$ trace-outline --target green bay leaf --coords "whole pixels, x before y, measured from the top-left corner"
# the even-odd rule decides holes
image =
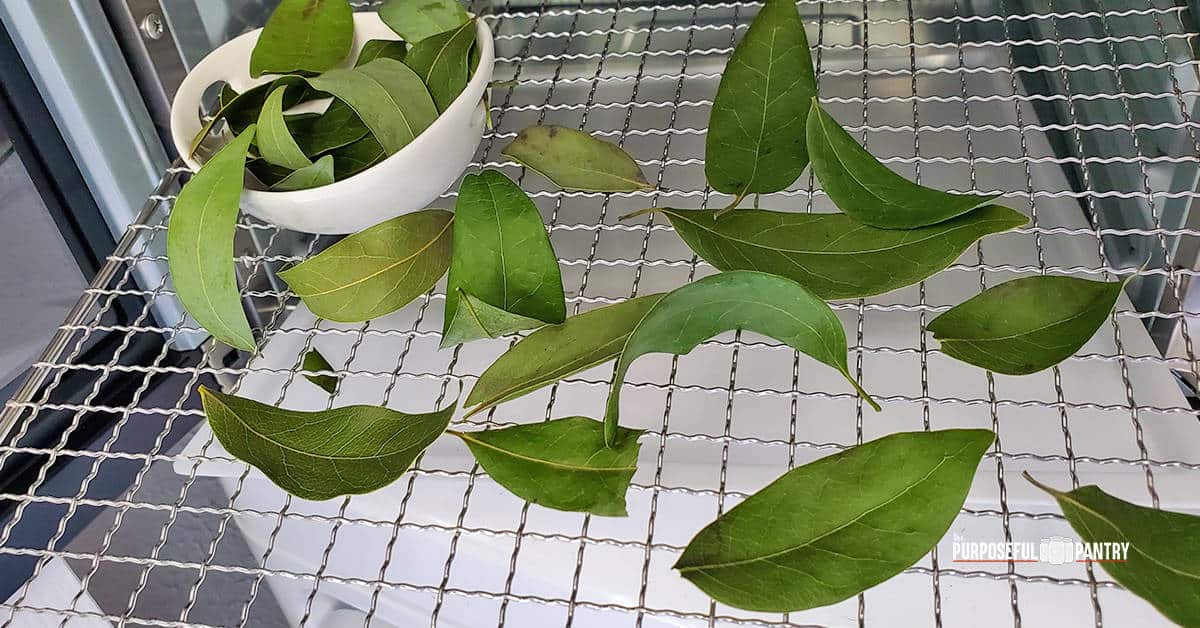
[[[605,446],[602,422],[583,417],[570,417],[532,424],[469,433],[451,432],[463,440],[481,466],[494,480],[519,497],[533,503],[561,511],[586,512],[602,516],[627,516],[625,496],[637,464],[640,430],[621,428],[612,447]]]
[[[325,155],[310,165],[296,170],[271,186],[271,191],[294,191],[314,188],[334,183],[334,173],[335,169],[334,158],[330,155]]]
[[[348,56],[353,43],[354,27],[352,10],[347,0],[282,0],[273,12],[262,31],[250,58],[250,73],[253,78],[266,73],[277,73],[281,74],[301,72],[319,73],[334,67]]]
[[[303,78],[294,76],[285,76],[247,90],[239,94],[226,83],[220,93],[218,110],[211,119],[204,122],[200,130],[193,139],[188,156],[194,156],[201,145],[209,137],[212,130],[218,122],[225,120],[234,134],[239,135],[251,125],[256,123],[264,103],[270,94],[279,87],[286,87],[282,108],[287,110],[299,103],[307,94],[307,84]]]
[[[600,192],[618,192],[651,189],[650,185],[634,159],[618,146],[596,138],[585,132],[554,125],[538,125],[524,128],[514,141],[503,150],[503,154],[544,176],[561,189]]]
[[[844,212],[860,222],[884,229],[910,229],[936,224],[959,216],[994,201],[1000,195],[959,194],[940,191],[913,183],[889,169],[855,141],[813,98],[807,124],[807,141],[814,174],[831,200]]]
[[[454,213],[439,209],[428,209],[391,219],[344,238],[319,254],[278,274],[317,316],[339,322],[359,322],[382,316],[400,309],[433,286],[446,271],[451,253]]]
[[[941,344],[942,351],[958,360],[996,372],[1011,375],[1025,375],[1049,368],[1071,356],[1085,344],[1108,318],[1123,288],[1124,282],[1102,282],[1062,276],[1036,276],[1016,279],[990,288],[934,318],[927,328]]]
[[[332,371],[336,370],[318,350],[310,349],[303,357],[301,368],[305,371]],[[337,375],[327,375],[305,374],[304,376],[307,380],[331,395],[336,392],[339,379]]]
[[[458,0],[386,0],[377,12],[384,23],[406,41],[415,44],[434,35],[455,29],[470,18]]]
[[[473,18],[451,30],[436,34],[417,42],[407,54],[405,62],[421,79],[427,87],[439,112],[445,111],[464,89],[469,79],[468,54],[475,42],[475,23]]]
[[[308,80],[312,88],[330,94],[349,105],[388,154],[395,153],[414,139],[437,117],[437,110],[429,93],[419,77],[405,64],[388,58],[379,58],[353,69],[335,69]]]
[[[375,138],[368,134],[362,138],[343,147],[330,151],[335,161],[335,176],[338,181],[343,180],[368,168],[378,163],[387,157],[387,153]]]
[[[292,128],[292,134],[299,146],[307,156],[314,158],[318,156],[353,143],[369,135],[369,130],[350,106],[342,101],[334,99],[323,113],[308,119]]]
[[[312,165],[312,161],[306,156],[292,136],[283,114],[283,97],[287,87],[277,87],[267,98],[259,115],[255,142],[258,147],[260,157],[269,163],[295,170]]]
[[[1095,485],[1084,486],[1068,492],[1063,492],[1037,482],[1026,471],[1025,478],[1054,497],[1072,527],[1086,543],[1129,543],[1124,562],[1103,562],[1100,566],[1125,588],[1148,602],[1169,619],[1181,626],[1200,626],[1200,517],[1136,505],[1111,496]]]
[[[379,58],[390,58],[400,62],[404,61],[408,50],[407,45],[404,41],[394,40],[375,39],[365,42],[354,65],[359,66]]]
[[[574,374],[616,358],[630,333],[646,313],[664,295],[654,294],[595,309],[566,319],[563,324],[545,327],[522,339],[503,354],[480,376],[464,403],[465,407],[474,406],[467,417],[508,400],[516,398]]]
[[[823,299],[841,299],[876,295],[921,281],[950,265],[972,244],[984,236],[1009,230],[1028,222],[1023,214],[1002,206],[988,205],[936,225],[910,230],[885,230],[864,225],[844,214],[817,214],[755,210],[739,210],[717,219],[707,210],[661,209],[681,238],[698,255],[721,270],[755,270],[784,276],[800,283]]]
[[[455,409],[456,403],[432,413],[411,414],[376,406],[356,405],[314,412],[288,410],[207,389],[201,385],[199,390],[209,425],[223,447],[231,454],[260,470],[279,487],[302,499],[324,500],[343,495],[368,493],[388,485],[400,477],[426,448],[444,432]]]
[[[169,218],[167,250],[171,278],[178,297],[190,315],[217,339],[239,349],[254,351],[255,343],[241,302],[233,260],[235,228],[243,186],[246,156],[255,131],[253,126],[224,147],[197,172],[178,194]]]
[[[837,603],[900,573],[930,551],[947,531],[963,505],[976,470],[994,435],[991,431],[974,429],[900,433],[877,439],[793,469],[707,525],[690,542],[674,566],[687,579],[717,601],[746,610],[774,612],[797,611]]]
[[[845,333],[841,323],[828,305],[798,283],[783,277],[754,271],[733,271],[709,276],[676,289],[663,297],[646,314],[628,337],[618,359],[605,413],[606,436],[611,444],[617,430],[621,390],[626,373],[634,360],[648,353],[686,354],[704,341],[722,332],[743,329],[773,338],[837,370],[864,399],[878,411],[878,406],[849,373]]]
[[[457,305],[454,316],[442,338],[442,346],[446,347],[483,338],[494,338],[524,330],[538,328],[546,325],[543,321],[504,310],[494,306],[459,288],[457,292]]]
[[[564,322],[566,309],[560,270],[539,211],[530,198],[511,180],[495,170],[485,170],[477,174],[466,174],[460,187],[456,203],[453,253],[447,287],[442,347],[487,336],[474,327],[480,320],[478,316],[457,316],[461,293],[466,293],[486,305],[513,315],[508,322],[527,321],[527,328]],[[495,326],[496,313],[475,304],[476,312],[485,311]]]
[[[705,148],[705,173],[708,181],[717,191],[736,196],[738,200],[749,194],[776,192],[789,186],[797,179],[809,161],[804,135],[811,98],[816,95],[816,82],[803,26],[794,0],[767,0],[742,40],[734,50],[723,73],[712,108]]]

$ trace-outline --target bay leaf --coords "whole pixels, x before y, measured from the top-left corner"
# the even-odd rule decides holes
[[[260,470],[279,487],[302,499],[324,500],[339,496],[368,493],[388,485],[405,473],[421,453],[444,432],[455,409],[456,403],[436,412],[411,414],[376,406],[355,405],[314,412],[289,410],[214,391],[202,386],[199,390],[209,425],[220,443],[229,453]]]
[[[262,189],[269,189],[278,184],[295,172],[287,168],[271,164],[260,158],[255,157],[251,155],[246,163],[246,167],[253,179],[262,184]]]
[[[387,58],[379,58],[353,69],[335,69],[308,80],[313,89],[330,94],[349,105],[389,155],[394,153],[409,143],[435,119],[438,113],[428,90],[417,75],[406,64]]]
[[[475,384],[465,402],[464,407],[476,406],[468,412],[470,416],[506,401],[521,396],[574,374],[616,358],[630,333],[646,313],[664,295],[653,294],[598,308],[566,319],[563,324],[545,327],[520,340],[487,368]]]
[[[267,97],[259,116],[255,141],[261,158],[272,164],[296,170],[312,165],[312,161],[307,157],[291,135],[283,114],[282,103],[285,87],[278,87]]]
[[[747,194],[776,192],[793,184],[808,164],[809,159],[804,138],[806,117],[817,88],[806,35],[794,0],[767,0],[730,57],[722,76],[712,108],[705,146],[705,177],[716,191],[737,196],[732,208]]]
[[[271,186],[271,190],[280,192],[301,190],[319,187],[333,183],[335,166],[333,156],[325,155],[310,165],[296,170],[278,182]]]
[[[756,270],[784,276],[800,283],[823,299],[841,299],[876,295],[919,282],[948,267],[970,246],[982,237],[1015,228],[1027,222],[1025,215],[1005,207],[991,204],[937,225],[909,230],[885,230],[864,225],[844,214],[817,214],[755,210],[739,210],[717,219],[707,210],[662,209],[677,233],[696,254],[721,270]]]
[[[283,102],[283,109],[291,108],[300,102],[307,94],[307,84],[302,77],[284,76],[270,82],[252,88],[239,94],[226,84],[222,89],[219,99],[219,108],[212,118],[204,122],[200,130],[193,139],[188,156],[194,156],[202,143],[207,139],[218,122],[225,120],[234,134],[239,135],[251,125],[256,123],[263,105],[268,97],[276,88],[286,87]]]
[[[456,316],[462,292],[491,307],[525,319],[531,327],[564,322],[566,310],[560,270],[539,211],[530,198],[513,182],[498,171],[486,170],[464,176],[457,198],[453,253],[447,287],[442,347],[479,338],[478,329],[471,329],[478,317]],[[474,303],[475,311],[487,311]]]
[[[349,105],[335,98],[323,113],[292,129],[292,134],[300,147],[307,156],[314,158],[318,156],[353,143],[369,135],[369,130]]]
[[[547,324],[540,320],[513,313],[492,305],[459,288],[457,292],[457,305],[453,318],[447,326],[447,330],[442,336],[442,346],[447,347],[483,338],[494,338],[524,330],[538,328]]]
[[[388,156],[386,152],[376,139],[369,133],[362,138],[343,147],[333,150],[330,154],[335,158],[335,176],[338,181],[343,180],[368,168],[378,163]]]
[[[233,261],[235,228],[244,178],[245,160],[256,129],[252,126],[215,154],[181,190],[170,213],[167,244],[168,263],[176,294],[189,314],[215,338],[238,349],[253,351],[256,344],[242,305]]]
[[[1103,282],[1063,276],[1034,276],[1012,280],[990,288],[934,318],[927,328],[941,344],[941,350],[955,359],[996,372],[1011,375],[1025,375],[1049,368],[1071,356],[1083,346],[1107,320],[1124,286],[1124,282]]]
[[[645,190],[652,187],[633,158],[618,146],[596,138],[587,133],[570,128],[553,125],[539,125],[524,128],[512,142],[503,150],[503,154],[544,176],[561,189],[600,192],[615,192]]]
[[[560,511],[585,512],[601,516],[627,516],[625,493],[636,470],[641,431],[621,428],[612,447],[605,446],[602,422],[583,417],[570,417],[538,423],[474,432],[450,432],[463,440],[483,469],[499,484],[526,501]]]
[[[400,309],[432,287],[446,271],[450,260],[454,214],[442,209],[429,209],[396,217],[344,238],[318,254],[278,274],[315,315],[338,322],[361,322],[382,316]]]
[[[1200,517],[1136,505],[1110,495],[1094,485],[1084,486],[1068,492],[1060,491],[1038,482],[1025,472],[1026,479],[1055,498],[1068,522],[1085,543],[1129,543],[1124,562],[1102,562],[1101,567],[1126,589],[1148,602],[1170,620],[1182,626],[1200,626]]]
[[[301,368],[305,371],[336,371],[318,350],[310,349],[303,357]],[[305,374],[304,377],[310,382],[330,394],[335,394],[338,385],[339,377],[335,375],[325,375]]]
[[[353,43],[354,27],[352,10],[347,0],[282,0],[268,19],[250,57],[250,73],[253,78],[266,73],[288,74],[300,72],[319,73],[334,67],[348,56]]]
[[[470,19],[454,29],[433,35],[416,43],[408,53],[404,61],[421,79],[427,87],[439,112],[445,111],[467,85],[469,77],[468,55],[475,41],[475,19]]]
[[[618,359],[605,413],[606,438],[611,442],[617,430],[621,390],[626,373],[634,360],[648,353],[686,354],[704,341],[722,332],[743,329],[773,338],[835,369],[842,374],[859,395],[877,411],[879,407],[850,374],[847,363],[847,345],[842,324],[827,304],[799,284],[784,277],[753,271],[732,271],[706,277],[676,289],[662,297],[646,314],[628,337]]]
[[[399,61],[404,61],[408,50],[407,45],[404,41],[394,40],[375,39],[365,42],[354,65],[359,66],[379,58],[390,58]]]
[[[964,214],[992,202],[1000,195],[959,194],[940,191],[913,183],[889,169],[855,141],[831,116],[820,107],[814,96],[807,122],[807,141],[814,174],[825,192],[840,209],[860,222],[883,229],[911,229],[940,223]]]
[[[897,433],[859,445],[791,470],[705,527],[691,540],[673,568],[715,600],[741,609],[774,612],[797,611],[837,603],[888,579],[917,562],[937,544],[960,512],[979,464],[995,434],[974,428],[926,432]]]
[[[455,29],[470,18],[464,9],[457,0],[386,0],[378,11],[380,19],[403,39],[408,42],[415,44],[433,35]]]

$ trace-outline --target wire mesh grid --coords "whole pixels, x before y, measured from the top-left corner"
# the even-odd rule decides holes
[[[31,561],[34,575],[0,607],[5,626],[33,622],[135,625],[618,626],[948,624],[1158,624],[1166,621],[1090,564],[959,563],[950,544],[957,540],[1000,542],[1074,536],[1054,506],[1018,477],[1023,470],[1061,487],[1094,483],[1130,501],[1181,510],[1200,509],[1200,424],[1177,379],[1198,375],[1185,305],[1192,264],[1178,259],[1200,232],[1165,219],[1172,207],[1197,197],[1177,172],[1194,172],[1200,147],[1191,113],[1198,92],[1189,11],[1161,0],[1128,3],[903,2],[872,0],[800,3],[817,64],[822,104],[892,168],[941,189],[991,191],[1032,217],[1027,227],[982,241],[950,268],[921,284],[871,299],[833,303],[848,330],[853,373],[885,408],[871,413],[839,378],[773,340],[738,332],[708,341],[686,357],[649,356],[637,362],[626,383],[623,422],[646,430],[626,519],[597,518],[530,507],[492,483],[457,442],[438,441],[398,483],[373,494],[318,503],[290,498],[223,451],[203,424],[195,389],[202,383],[299,410],[369,402],[418,412],[452,402],[514,338],[438,350],[442,286],[395,314],[355,326],[319,321],[274,278],[274,271],[327,245],[247,219],[240,225],[238,259],[247,297],[263,314],[260,349],[247,360],[206,342],[197,366],[172,366],[167,346],[146,365],[122,356],[137,335],[183,336],[195,323],[158,324],[149,313],[154,300],[173,298],[171,285],[140,286],[132,279],[136,265],[162,263],[166,220],[180,168],[171,170],[35,371],[45,387],[21,392],[5,407],[14,437],[0,455],[45,455],[27,492],[0,496],[15,508],[0,530],[0,556]],[[495,129],[486,135],[473,168],[496,167],[523,183],[542,211],[560,259],[572,312],[663,290],[712,273],[654,213],[621,223],[616,217],[647,206],[718,207],[730,200],[703,183],[704,127],[724,62],[760,5],[752,2],[595,5],[581,2],[480,7],[497,39],[497,78],[516,81],[491,95]],[[713,603],[669,569],[694,531],[789,468],[888,432],[983,426],[998,433],[960,516],[938,549],[899,576],[837,606],[783,615],[750,613]],[[933,316],[990,285],[1035,272],[1161,281],[1159,306],[1137,309],[1123,298],[1110,320],[1079,354],[1051,370],[1021,379],[997,375],[951,361],[934,346],[924,326]],[[517,130],[541,121],[583,128],[627,148],[656,185],[650,192],[607,195],[556,191],[499,154]],[[612,371],[605,365],[461,423],[498,426],[571,415],[599,416]],[[796,211],[835,210],[807,173],[789,190],[758,199],[762,207]],[[315,346],[343,376],[333,399],[303,380],[300,357]],[[41,414],[69,412],[71,423],[53,448],[28,446]],[[59,401],[55,391],[67,373],[93,373],[96,382],[81,403]],[[107,407],[97,400],[103,383],[118,377],[139,382],[129,406]],[[95,335],[124,336],[113,359],[95,365],[80,357]],[[88,445],[68,446],[69,436],[101,413],[118,418]],[[142,297],[147,304],[134,321],[113,323],[105,314],[124,296]],[[1161,321],[1174,322],[1175,347],[1164,356],[1146,330]],[[83,469],[66,482],[54,482],[50,467],[66,460]],[[120,491],[99,490],[108,475],[131,478]],[[1115,211],[1144,221],[1104,222]],[[1147,266],[1121,251],[1155,255]],[[28,528],[52,530],[29,542]]]

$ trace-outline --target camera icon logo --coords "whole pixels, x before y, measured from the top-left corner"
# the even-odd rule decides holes
[[[1075,554],[1074,541],[1066,537],[1055,536],[1041,539],[1039,546],[1039,561],[1049,563],[1055,565],[1061,565],[1074,562]]]

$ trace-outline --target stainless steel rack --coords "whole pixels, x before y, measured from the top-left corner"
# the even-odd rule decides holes
[[[1199,33],[1188,8],[1160,0],[1121,2],[929,2],[868,0],[799,3],[810,32],[823,104],[890,166],[931,186],[1001,193],[1006,204],[1031,215],[1027,227],[987,239],[930,281],[879,297],[833,304],[847,326],[853,372],[885,407],[873,414],[837,379],[777,342],[740,332],[717,337],[686,357],[643,357],[628,378],[624,422],[647,430],[626,519],[593,518],[530,507],[493,484],[456,442],[439,441],[401,481],[372,495],[315,503],[290,498],[223,451],[203,424],[195,388],[202,382],[296,409],[367,402],[420,411],[451,402],[512,340],[481,342],[438,352],[442,286],[400,312],[359,326],[316,320],[272,273],[327,244],[248,220],[240,226],[238,260],[252,309],[262,315],[260,350],[240,357],[208,342],[192,365],[173,360],[169,342],[148,365],[125,358],[121,351],[140,338],[197,332],[189,322],[163,327],[153,321],[150,305],[173,295],[170,285],[138,286],[133,269],[162,260],[165,224],[181,168],[172,168],[2,416],[11,443],[0,448],[0,462],[28,455],[37,461],[29,489],[0,496],[13,510],[0,528],[0,554],[32,561],[33,575],[0,609],[3,624],[231,625],[666,626],[1163,624],[1165,620],[1090,564],[956,563],[955,540],[998,542],[1074,536],[1051,502],[1020,479],[1023,470],[1062,487],[1095,483],[1131,501],[1177,510],[1200,511],[1200,424],[1184,383],[1200,379],[1188,322],[1200,312],[1186,297],[1199,230],[1188,222],[1200,147],[1192,114],[1200,88],[1191,43]],[[495,167],[520,180],[544,212],[574,312],[673,287],[710,272],[654,214],[621,223],[616,217],[645,206],[711,207],[729,202],[703,183],[704,129],[723,63],[760,5],[753,2],[591,4],[582,2],[476,6],[497,35],[497,79],[517,82],[492,94],[495,129],[484,138],[475,167]],[[712,603],[669,568],[696,529],[796,464],[890,432],[985,426],[999,434],[959,519],[936,551],[898,577],[840,605],[787,615],[749,613]],[[1033,273],[1135,278],[1159,291],[1151,306],[1123,299],[1108,323],[1078,355],[1049,371],[1022,378],[995,375],[949,360],[924,329],[929,319],[987,286]],[[499,154],[518,130],[537,121],[577,126],[625,146],[656,186],[650,192],[606,195],[555,191]],[[505,405],[471,424],[501,425],[600,412],[612,368],[606,365]],[[760,199],[761,206],[796,211],[834,210],[807,173],[792,189]],[[300,356],[318,346],[344,378],[333,400],[300,378]],[[53,411],[71,419],[54,446],[29,446],[40,418]],[[98,402],[102,386],[119,378],[139,382],[129,404],[111,408]],[[81,358],[92,339],[107,333],[123,338],[112,359],[95,365]],[[105,314],[126,295],[147,303],[135,321],[114,323]],[[63,378],[84,373],[95,382],[80,402],[59,398]],[[97,477],[128,475],[130,487],[116,495],[96,495]],[[101,414],[117,417],[90,443],[71,439]],[[52,482],[51,466],[82,468],[70,482]],[[26,542],[33,527],[53,530]]]

